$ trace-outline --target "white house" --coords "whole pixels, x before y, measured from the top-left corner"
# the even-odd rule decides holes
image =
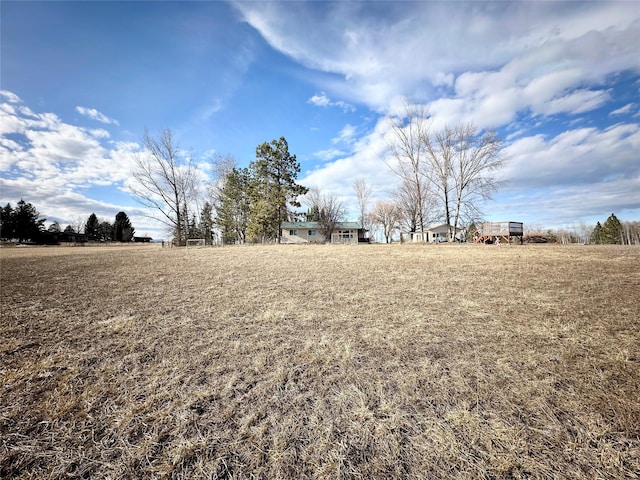
[[[324,243],[328,241],[322,233],[322,225],[318,222],[283,222],[281,225],[281,243]],[[334,243],[352,243],[365,242],[365,230],[356,222],[338,222],[329,242]]]
[[[447,242],[448,240],[450,230],[453,230],[453,227],[446,224],[442,224],[426,228],[424,232],[405,232],[402,234],[405,240],[409,242],[418,243],[422,242],[429,243],[434,243]],[[458,239],[463,231],[459,227],[455,229],[455,235]]]

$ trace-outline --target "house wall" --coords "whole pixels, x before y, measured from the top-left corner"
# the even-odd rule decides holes
[[[448,231],[442,232],[429,230],[422,232],[410,232],[409,234],[410,236],[409,241],[413,243],[432,242],[436,242],[439,237],[445,237],[448,235]]]
[[[283,228],[281,240],[282,243],[322,243],[326,242],[326,237],[322,234],[320,229],[300,228],[291,228]],[[358,238],[364,238],[364,230],[353,228],[337,228],[332,235],[331,243],[358,243]],[[342,234],[339,232],[349,232]],[[316,232],[312,235],[310,232]]]
[[[295,229],[282,229],[282,243],[301,243],[314,242],[321,243],[325,242],[325,237],[316,229],[297,228]],[[310,235],[310,231],[314,231],[316,235]],[[291,235],[291,231],[295,231],[296,235]]]
[[[331,241],[333,243],[358,243],[358,229],[339,229],[333,233]],[[345,233],[339,233],[343,231]]]

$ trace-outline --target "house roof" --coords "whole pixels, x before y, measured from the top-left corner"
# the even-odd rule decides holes
[[[439,225],[431,226],[426,228],[425,231],[437,231],[448,230],[454,227],[446,224],[441,224]],[[456,227],[456,231],[458,231],[463,230],[459,227]]]
[[[430,226],[425,228],[424,232],[444,232],[449,230],[449,228],[453,228],[452,226],[450,227],[446,224],[439,224],[441,225],[436,225]],[[419,234],[422,232],[410,232],[407,231],[402,233],[413,234]],[[461,232],[459,231],[464,230],[460,227],[457,227],[456,232]]]
[[[321,222],[283,222],[281,225],[281,229],[321,229],[322,227]],[[337,229],[361,229],[359,222],[339,222],[335,225]]]

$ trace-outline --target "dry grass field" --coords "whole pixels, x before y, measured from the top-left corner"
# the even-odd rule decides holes
[[[106,248],[0,248],[1,273],[0,364],[0,478],[33,479],[92,478],[197,478],[319,479],[640,478],[640,248],[593,246],[362,245],[358,246],[270,246],[164,249],[155,246]]]

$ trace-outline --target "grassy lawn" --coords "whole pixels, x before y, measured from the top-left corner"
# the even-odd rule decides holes
[[[640,478],[640,248],[611,246],[525,246],[427,245],[289,246],[172,249],[156,247],[1,248],[0,361],[0,478],[331,478],[585,478]]]

